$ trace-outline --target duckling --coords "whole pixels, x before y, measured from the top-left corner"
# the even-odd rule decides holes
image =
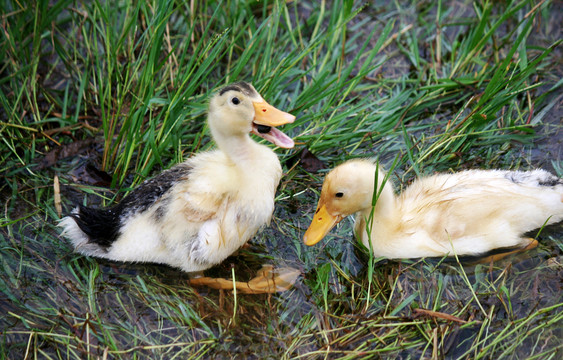
[[[274,209],[274,195],[282,175],[281,165],[275,153],[268,147],[251,140],[250,133],[255,134],[283,148],[293,148],[294,141],[275,127],[293,122],[295,117],[268,104],[250,83],[238,82],[221,88],[210,100],[207,122],[218,149],[198,154],[143,183],[126,196],[119,204],[107,209],[96,209],[80,206],[73,210],[70,215],[62,219],[59,225],[63,228],[62,235],[71,241],[76,251],[86,255],[119,261],[150,262],[170,265],[187,272],[200,272],[221,262],[247,242],[258,230],[269,223]]]
[[[563,180],[543,170],[523,171],[483,170],[468,170],[457,173],[435,175],[417,180],[397,197],[389,180],[384,182],[385,175],[374,160],[358,159],[345,162],[331,171],[324,180],[317,209],[310,226],[303,237],[306,245],[314,245],[326,236],[333,226],[348,215],[356,214],[355,235],[367,247],[373,250],[374,255],[393,259],[482,254],[497,248],[525,247],[533,241],[521,235],[547,224],[557,223],[563,219]],[[377,191],[374,197],[374,187]],[[376,201],[372,207],[372,200]]]

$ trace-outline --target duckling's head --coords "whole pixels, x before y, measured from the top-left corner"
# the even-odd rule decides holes
[[[219,90],[210,100],[208,122],[213,135],[215,139],[243,135],[252,133],[269,141],[282,148],[292,148],[294,144],[293,140],[275,127],[295,121],[295,116],[277,109],[266,102],[254,88],[251,84],[244,82],[238,82],[226,86]]]
[[[346,162],[338,166],[328,173],[325,179],[322,187],[321,194],[315,214],[310,226],[304,236],[304,240],[305,244],[311,246],[322,240],[333,227],[344,218],[362,210],[369,209],[372,205],[372,200],[374,191],[375,175],[378,170],[376,165],[372,160],[364,159],[354,159]]]

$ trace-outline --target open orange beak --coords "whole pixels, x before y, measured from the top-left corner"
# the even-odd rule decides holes
[[[265,101],[259,102],[253,102],[255,113],[254,123],[261,125],[275,127],[289,123],[293,123],[296,117],[288,113],[282,111],[272,106]]]
[[[255,110],[255,115],[252,126],[252,133],[269,141],[282,148],[294,148],[294,141],[275,127],[294,122],[295,116],[277,109],[264,101],[252,102]]]
[[[342,220],[342,216],[337,216],[331,215],[328,211],[326,207],[321,200],[319,203],[317,210],[311,223],[304,236],[303,240],[306,245],[311,246],[317,243],[325,237],[328,233],[336,224]]]

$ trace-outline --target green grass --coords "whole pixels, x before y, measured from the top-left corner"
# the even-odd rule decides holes
[[[406,185],[415,175],[469,168],[547,168],[562,176],[563,163],[557,137],[560,133],[561,45],[558,7],[551,1],[474,2],[405,2],[376,6],[343,1],[187,1],[117,2],[3,1],[0,10],[0,222],[0,350],[1,358],[231,358],[261,355],[265,358],[518,358],[557,359],[563,352],[560,341],[563,302],[560,293],[563,234],[560,224],[541,231],[539,248],[492,264],[473,265],[448,259],[432,259],[395,262],[371,257],[352,240],[351,224],[346,221],[318,246],[306,248],[301,240],[315,206],[323,173],[311,173],[290,161],[306,147],[330,168],[350,157],[377,156],[385,167],[397,166],[389,181]],[[299,145],[293,150],[276,150],[286,171],[279,189],[273,224],[255,237],[251,247],[208,273],[247,279],[264,263],[299,268],[303,273],[295,287],[286,293],[257,296],[190,288],[187,274],[161,265],[115,263],[74,254],[69,243],[58,237],[54,176],[59,175],[64,212],[81,203],[97,206],[113,202],[138,183],[212,145],[205,123],[206,100],[217,87],[238,80],[251,81],[268,102],[297,116],[296,122],[283,128]],[[419,314],[418,308],[454,316],[457,320]],[[107,189],[90,168],[108,173]]]

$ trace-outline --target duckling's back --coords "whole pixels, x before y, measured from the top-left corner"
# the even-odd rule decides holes
[[[521,238],[523,234],[547,224],[552,224],[563,220],[563,180],[543,170],[524,171],[480,170],[469,170],[458,173],[432,176],[413,183],[399,198],[402,217],[399,223],[403,228],[403,233],[413,233],[412,237],[428,238],[428,241],[418,241],[437,255],[448,253],[444,249],[451,249],[450,241],[457,254],[478,254],[496,248],[526,245],[527,239]]]

